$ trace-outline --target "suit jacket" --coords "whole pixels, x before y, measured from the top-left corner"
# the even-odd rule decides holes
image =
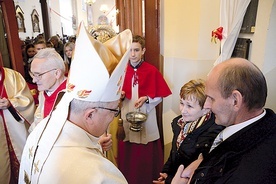
[[[202,162],[194,174],[191,183],[209,183],[216,184],[214,183],[222,184],[243,184],[247,183],[254,184],[276,184],[276,114],[271,110],[266,108],[266,113],[264,117],[235,133],[220,144],[211,152],[206,156],[204,158]]]
[[[179,125],[177,124],[178,120],[182,117],[181,115],[173,119],[173,121],[171,124],[174,136],[173,135],[172,148],[169,157],[163,168],[162,172],[169,174],[164,183],[170,183],[180,165],[188,166],[192,162],[197,159],[200,153],[204,154],[208,153],[212,144],[218,133],[224,129],[224,127],[215,124],[215,118],[212,113],[210,119],[205,122],[199,127],[186,136],[186,137],[183,141],[178,150],[176,144],[177,138],[181,130]]]

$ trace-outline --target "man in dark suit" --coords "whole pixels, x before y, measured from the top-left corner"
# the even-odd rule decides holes
[[[207,98],[204,107],[212,110],[216,117],[216,124],[227,126],[218,136],[223,140],[210,153],[191,164],[183,172],[184,166],[180,167],[172,183],[200,183],[217,183],[242,184],[246,183],[255,184],[276,184],[276,115],[271,109],[264,109],[267,93],[267,86],[265,78],[260,69],[252,63],[242,58],[234,58],[223,62],[215,66],[209,75],[206,82],[206,91]]]

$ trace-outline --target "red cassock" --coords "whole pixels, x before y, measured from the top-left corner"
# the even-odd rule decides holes
[[[128,137],[132,136],[131,141],[129,140],[119,141],[118,158],[118,167],[124,175],[130,184],[152,183],[153,180],[159,177],[159,173],[163,166],[163,155],[162,144],[160,138],[156,135],[158,131],[157,120],[152,116],[156,116],[156,110],[152,110],[148,112],[148,118],[146,122],[147,126],[144,126],[143,131],[135,134],[129,132]],[[132,95],[133,85],[138,84],[138,97],[148,96],[152,99],[157,98],[157,97],[162,98],[166,97],[172,93],[168,86],[161,73],[152,65],[144,61],[136,66],[136,68],[130,65],[130,62],[127,66],[126,74],[124,82],[123,89],[122,89],[125,93],[125,98],[131,100],[135,101],[138,99],[131,99]],[[147,130],[152,130],[152,127],[156,127],[156,132]],[[127,101],[122,104],[128,106]],[[125,124],[128,121],[124,121]],[[137,142],[136,140],[141,140]],[[146,143],[144,142],[149,141]]]

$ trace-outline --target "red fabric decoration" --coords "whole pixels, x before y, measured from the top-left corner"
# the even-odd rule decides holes
[[[223,27],[220,27],[218,28],[214,30],[213,30],[211,35],[212,37],[211,42],[213,42],[218,43],[216,41],[217,39],[221,41],[223,36],[222,37]]]
[[[136,70],[136,80],[138,80],[139,87],[138,91],[139,95],[139,97],[144,96],[149,96],[150,98],[161,97],[165,97],[171,94],[172,93],[163,77],[156,67],[144,61]],[[135,69],[128,63],[126,74],[124,82],[123,89],[122,89],[125,93],[125,97],[129,99],[131,99],[132,93],[132,79],[135,73]]]

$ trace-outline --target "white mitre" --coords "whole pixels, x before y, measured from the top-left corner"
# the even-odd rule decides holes
[[[93,38],[87,31],[82,22],[77,36],[75,48],[66,87],[66,91],[58,104],[51,114],[46,124],[41,123],[41,128],[38,127],[39,130],[35,130],[31,132],[40,135],[37,139],[30,141],[26,145],[29,152],[28,160],[23,161],[24,167],[20,172],[24,172],[24,177],[25,181],[32,181],[32,183],[37,183],[39,178],[40,173],[54,144],[58,138],[67,119],[68,115],[70,102],[74,99],[76,99],[93,102],[109,102],[118,100],[120,97],[129,55],[129,51],[132,41],[132,34],[130,30],[126,30],[109,40],[103,44]],[[20,177],[22,177],[22,173],[20,173]]]
[[[73,57],[70,71],[67,83],[67,93],[73,98],[81,100],[97,102],[97,101],[108,102],[117,100],[120,98],[126,66],[128,59],[127,48],[129,48],[131,44],[131,39],[132,35],[130,30],[126,30],[120,34],[112,38],[103,44],[92,37],[86,30],[82,24],[76,41],[76,45]],[[113,72],[110,75],[109,72]],[[116,66],[114,70],[114,65]]]

